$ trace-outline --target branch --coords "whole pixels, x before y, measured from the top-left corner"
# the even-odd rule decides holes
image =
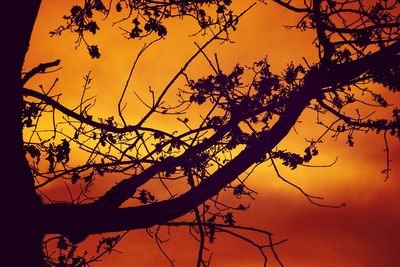
[[[288,133],[312,98],[318,95],[321,88],[317,81],[311,79],[298,94],[292,96],[288,103],[288,108],[270,131],[261,133],[259,138],[253,139],[241,153],[221,168],[205,179],[196,187],[176,198],[159,202],[145,206],[122,208],[110,207],[106,201],[103,205],[91,204],[78,206],[67,204],[51,204],[44,207],[44,215],[48,233],[61,233],[70,238],[72,242],[80,242],[89,234],[143,228],[166,222],[179,217],[189,212],[194,208],[215,195],[253,164],[263,158],[267,152],[271,151]],[[118,189],[115,193],[131,190],[130,186],[120,183]],[[165,160],[161,164],[169,165],[169,161]],[[130,185],[139,178],[129,180]]]
[[[128,86],[132,78],[133,71],[134,71],[138,61],[142,54],[153,44],[158,41],[162,39],[162,37],[161,37],[154,40],[148,44],[145,44],[141,50],[139,52],[134,61],[127,79],[121,95],[118,104],[118,112],[121,119],[125,127],[127,126],[127,125],[123,116],[122,111],[121,105],[126,92]]]
[[[42,63],[40,64],[25,74],[21,81],[22,86],[26,84],[26,82],[30,79],[35,75],[39,73],[44,73],[48,68],[57,66],[59,65],[61,61],[58,59],[52,62],[44,63]]]
[[[287,3],[283,1],[279,0],[274,0],[272,1],[292,11],[299,13],[310,12],[310,9],[306,8],[302,8],[296,7],[292,5],[290,5],[290,2],[292,1],[288,1]]]
[[[187,192],[175,198],[143,206],[120,208],[103,205],[96,205],[50,204],[43,207],[43,218],[46,222],[45,229],[46,233],[61,233],[70,238],[72,242],[80,242],[89,234],[118,231],[150,227],[154,225],[162,224],[182,216],[190,211],[208,199],[218,194],[223,188],[255,163],[265,158],[265,154],[269,152],[287,135],[311,100],[320,96],[322,88],[347,83],[362,74],[372,69],[384,66],[400,49],[400,42],[396,42],[390,46],[356,61],[336,65],[328,70],[315,69],[306,74],[303,85],[298,92],[293,94],[289,97],[285,111],[269,131],[261,132],[258,138],[252,137],[245,149],[223,167],[217,170],[207,178],[203,179],[201,183]],[[168,163],[165,159],[164,164]]]
[[[400,23],[383,23],[379,24],[376,24],[368,26],[366,26],[362,28],[340,28],[326,24],[324,26],[325,29],[331,32],[344,33],[352,34],[353,33],[363,33],[367,31],[377,30],[377,29],[381,30],[386,29],[397,29],[400,27]]]
[[[246,13],[255,5],[256,5],[256,2],[252,4],[242,12],[234,19],[228,23],[222,28],[211,38],[196,51],[189,59],[180,70],[171,80],[163,90],[158,98],[153,105],[153,106],[150,110],[140,121],[137,125],[140,126],[150,117],[152,113],[154,113],[157,108],[160,104],[163,98],[170,88],[175,82],[184,72],[194,59],[201,53],[202,53],[205,48],[215,40],[219,38],[217,37],[222,33],[227,31],[229,27],[232,27],[239,19],[241,17]]]
[[[260,252],[264,259],[264,266],[266,266],[267,257],[263,249],[266,248],[270,248],[275,258],[281,266],[284,266],[274,249],[274,247],[287,241],[287,239],[282,240],[274,243],[272,240],[272,233],[261,229],[256,228],[237,225],[232,225],[212,223],[203,223],[204,226],[210,228],[215,228],[217,231],[224,232],[241,239],[249,243],[253,246],[257,248]],[[234,230],[243,230],[262,234],[268,236],[268,245],[262,245],[243,235],[232,231]],[[187,226],[192,227],[197,225],[195,223],[187,222],[171,222],[164,225],[177,227],[182,226]]]
[[[64,106],[52,98],[46,95],[33,90],[27,88],[23,88],[23,96],[30,96],[41,100],[47,104],[58,110],[64,114],[75,119],[80,122],[86,124],[95,128],[114,133],[125,133],[134,132],[139,130],[157,133],[162,133],[162,134],[171,138],[175,138],[174,136],[166,132],[165,132],[151,128],[138,126],[134,125],[130,125],[123,127],[118,127],[108,124],[102,123],[95,121],[90,117],[86,117],[73,111],[70,109]]]
[[[318,103],[325,109],[335,116],[343,121],[349,125],[358,127],[363,128],[374,129],[379,130],[383,130],[388,131],[386,130],[391,130],[391,126],[390,124],[382,125],[377,125],[375,121],[366,121],[368,122],[362,121],[365,119],[359,119],[357,120],[353,118],[347,116],[334,109],[326,104],[321,100],[318,100]]]
[[[313,16],[317,33],[320,45],[322,45],[324,52],[322,59],[321,58],[321,63],[326,63],[330,61],[332,57],[334,52],[334,48],[332,44],[326,34],[323,26],[324,24],[322,15],[320,10],[320,6],[322,2],[323,1],[317,0],[313,0]]]

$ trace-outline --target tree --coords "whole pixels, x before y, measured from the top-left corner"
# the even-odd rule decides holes
[[[75,254],[75,246],[92,234],[139,229],[164,225],[189,227],[196,230],[199,241],[198,266],[207,264],[203,254],[206,241],[212,242],[217,231],[227,231],[233,234],[242,227],[235,224],[234,211],[247,209],[245,205],[233,206],[229,203],[220,203],[218,196],[226,192],[239,196],[252,194],[242,176],[245,171],[264,162],[270,162],[280,178],[286,181],[277,168],[278,160],[291,169],[310,162],[318,153],[318,144],[329,133],[336,137],[346,135],[350,146],[354,143],[353,136],[356,131],[375,132],[400,138],[400,110],[390,106],[385,98],[370,87],[372,82],[380,84],[395,94],[400,91],[399,77],[400,59],[398,1],[374,1],[370,3],[359,1],[273,1],[289,11],[301,14],[302,18],[294,28],[315,32],[316,38],[314,42],[319,55],[319,61],[302,64],[289,63],[280,75],[272,73],[267,59],[263,59],[246,68],[238,65],[230,73],[220,69],[217,58],[213,61],[204,52],[204,47],[216,40],[229,41],[229,32],[235,29],[243,13],[235,14],[230,10],[231,1],[120,1],[109,5],[99,0],[87,0],[80,6],[72,6],[62,25],[50,34],[61,36],[66,29],[77,34],[79,44],[85,46],[93,60],[101,57],[101,47],[87,41],[86,34],[96,34],[100,28],[95,19],[96,15],[122,14],[121,23],[129,21],[130,28],[123,32],[127,38],[136,39],[154,36],[158,40],[168,35],[164,22],[175,17],[196,19],[200,28],[199,33],[209,34],[210,38],[188,61],[157,97],[152,90],[153,101],[147,114],[136,124],[128,125],[123,108],[125,87],[118,106],[119,117],[96,119],[90,110],[94,104],[93,99],[85,95],[93,77],[87,75],[79,107],[67,108],[51,92],[51,88],[40,91],[26,87],[28,81],[37,74],[52,70],[60,64],[59,60],[40,64],[29,72],[22,73],[23,62],[40,1],[30,1],[21,9],[11,5],[10,10],[20,10],[20,23],[6,33],[10,40],[10,59],[5,77],[11,88],[4,93],[5,101],[11,104],[4,116],[7,127],[3,153],[11,156],[1,162],[11,175],[4,185],[13,200],[5,211],[15,218],[8,227],[11,236],[7,236],[7,253],[18,267],[21,250],[33,267],[48,264],[63,266],[82,266],[97,259]],[[278,145],[296,124],[305,109],[313,109],[319,117],[316,123],[326,126],[326,132],[315,140],[310,140],[303,154],[277,149]],[[69,202],[58,203],[47,199],[39,192],[49,184],[58,181],[64,181],[80,195]],[[178,118],[189,130],[178,132],[168,132],[147,125],[154,114]],[[205,56],[213,73],[199,80],[190,78],[185,71],[196,56]],[[98,177],[116,172],[120,179],[100,197],[91,195],[89,189],[99,183]],[[99,255],[111,251],[122,236],[102,239],[99,244]],[[183,113],[201,104],[206,111],[200,121],[192,123],[193,118],[185,118]],[[370,110],[393,108],[390,116],[371,117],[361,108],[364,104]],[[149,187],[158,178],[158,186],[171,193],[169,197],[158,199]],[[61,253],[55,258],[51,255],[41,256],[42,244],[50,246],[52,241]],[[53,115],[54,122],[50,127],[50,133],[38,130],[39,120]],[[87,160],[77,164],[71,163],[71,156],[77,149],[87,153]],[[165,93],[177,89],[177,102],[173,105],[164,101]],[[292,183],[314,204],[324,206],[317,199]],[[185,90],[175,88],[178,78],[183,78],[186,84]],[[137,61],[154,41],[144,46],[133,64],[132,72]],[[183,190],[177,193],[169,191],[170,186]],[[43,240],[45,234],[58,234],[50,239]],[[388,165],[384,172],[388,177],[390,169],[388,156]],[[124,206],[134,198],[137,202],[130,206]],[[186,221],[176,221],[186,215]],[[259,231],[271,238],[270,233]],[[274,243],[269,239],[272,250]]]

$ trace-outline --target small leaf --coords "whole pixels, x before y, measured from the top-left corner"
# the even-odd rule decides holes
[[[88,47],[89,55],[93,58],[100,58],[101,54],[100,53],[97,45],[89,45]]]
[[[116,5],[116,10],[117,12],[121,12],[122,11],[122,7],[119,1]]]

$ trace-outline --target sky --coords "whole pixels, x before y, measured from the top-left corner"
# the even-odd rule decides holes
[[[351,266],[358,267],[381,266],[393,266],[400,261],[400,256],[397,250],[400,237],[400,208],[398,204],[400,199],[400,148],[398,140],[389,139],[392,172],[389,180],[385,181],[381,171],[386,165],[383,136],[372,134],[356,134],[355,147],[349,147],[343,137],[336,141],[328,137],[319,148],[320,156],[312,163],[325,165],[337,160],[331,168],[299,168],[293,171],[280,167],[282,174],[311,194],[324,197],[324,204],[335,204],[346,203],[346,207],[337,209],[323,208],[312,205],[300,192],[279,180],[267,164],[261,166],[252,174],[249,184],[258,193],[255,201],[244,200],[251,204],[251,208],[236,218],[239,224],[265,229],[273,233],[274,241],[289,239],[276,248],[285,266]],[[43,0],[35,26],[24,66],[26,71],[40,63],[60,59],[62,68],[58,72],[35,77],[28,86],[37,90],[40,83],[47,87],[53,83],[55,77],[60,78],[53,93],[61,93],[60,102],[70,107],[78,105],[84,77],[90,70],[93,80],[89,94],[96,95],[96,106],[93,111],[99,117],[116,116],[118,101],[133,61],[144,43],[151,40],[133,41],[124,39],[118,26],[111,27],[110,19],[100,24],[101,32],[88,40],[98,44],[102,52],[102,59],[90,60],[85,47],[75,47],[76,36],[66,32],[61,37],[50,37],[49,32],[62,24],[62,16],[68,13],[73,1],[49,1]],[[267,55],[273,71],[279,72],[291,61],[304,64],[303,57],[309,62],[314,62],[318,56],[312,43],[313,33],[285,29],[284,25],[294,25],[299,18],[272,3],[267,5],[258,4],[244,16],[231,36],[233,43],[215,43],[205,50],[210,55],[217,53],[221,68],[230,71],[238,62],[247,66]],[[169,32],[165,39],[152,46],[139,61],[125,99],[128,104],[125,110],[128,123],[136,123],[147,110],[135,96],[134,91],[149,102],[148,90],[149,86],[157,93],[161,90],[186,61],[196,50],[195,41],[201,44],[207,41],[207,37],[190,35],[195,32],[193,20],[178,20],[167,23]],[[116,248],[123,253],[108,254],[96,266],[169,266],[168,262],[157,247],[156,243],[142,230],[131,232]],[[221,234],[210,248],[214,250],[211,266],[262,266],[263,259],[254,248],[240,240]],[[186,229],[172,229],[169,236],[166,230],[161,234],[171,240],[162,245],[178,266],[194,266],[197,251],[196,242],[191,238]],[[324,130],[315,125],[315,114],[305,111],[296,127],[279,147],[300,151],[304,150],[305,140],[318,137]],[[198,77],[209,74],[211,70],[204,58],[199,57],[188,70],[190,74]],[[156,116],[152,121],[153,125],[167,130],[180,125]],[[62,194],[62,188],[49,184],[48,193],[55,197]],[[243,10],[252,2],[242,0],[234,9]],[[400,104],[399,96],[392,96],[391,100]],[[278,266],[271,256],[269,266]],[[92,236],[85,245],[93,245]],[[196,108],[196,112],[204,112],[201,106]],[[172,94],[167,96],[167,100],[175,98]],[[73,160],[80,161],[79,155]],[[383,90],[375,86],[375,90]]]

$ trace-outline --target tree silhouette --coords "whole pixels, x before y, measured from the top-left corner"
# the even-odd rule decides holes
[[[226,232],[239,237],[257,247],[266,259],[263,249],[269,246],[279,263],[270,233],[259,229],[236,225],[234,211],[247,209],[246,205],[220,202],[220,194],[252,197],[253,191],[246,186],[246,170],[268,161],[280,178],[300,190],[310,202],[322,206],[326,205],[283,177],[277,167],[278,162],[292,169],[309,163],[318,153],[318,144],[329,134],[335,138],[346,135],[348,145],[352,147],[354,132],[371,132],[400,138],[400,110],[391,106],[384,97],[369,86],[376,82],[395,94],[400,91],[399,1],[322,0],[292,1],[272,0],[290,12],[300,13],[301,20],[290,28],[316,32],[314,43],[319,55],[318,62],[299,64],[289,63],[280,75],[273,73],[266,57],[248,67],[238,65],[228,73],[220,68],[217,57],[210,59],[203,49],[213,41],[230,41],[229,32],[235,30],[240,18],[249,9],[237,14],[230,10],[231,0],[159,1],[116,1],[86,0],[79,6],[72,6],[63,24],[49,34],[58,36],[69,30],[77,35],[78,44],[87,48],[90,57],[101,60],[101,46],[87,42],[86,34],[96,34],[100,30],[95,18],[100,15],[120,14],[120,23],[129,22],[130,28],[121,29],[123,34],[128,39],[156,38],[143,47],[133,64],[131,76],[138,60],[150,45],[167,36],[168,31],[165,22],[174,18],[193,19],[199,24],[199,33],[210,37],[185,64],[157,97],[151,89],[152,104],[146,104],[149,110],[136,124],[128,124],[124,114],[124,96],[130,77],[118,104],[118,116],[99,119],[90,111],[96,100],[86,96],[92,77],[87,74],[80,103],[76,108],[69,108],[58,101],[58,95],[52,95],[51,88],[30,89],[25,85],[37,74],[54,70],[60,64],[59,60],[40,64],[24,74],[22,68],[40,1],[30,0],[21,7],[14,3],[7,3],[7,10],[18,12],[19,22],[5,31],[8,39],[5,78],[8,85],[3,94],[3,101],[8,104],[3,116],[4,130],[3,153],[8,156],[0,162],[9,175],[4,176],[3,187],[7,189],[5,211],[13,219],[7,220],[6,247],[3,251],[12,262],[9,266],[22,266],[22,260],[33,266],[86,266],[112,250],[128,230],[156,227],[155,238],[159,245],[158,226],[188,226],[199,241],[198,266],[208,265],[203,252],[207,242],[212,242],[218,232]],[[305,109],[313,109],[317,115],[316,123],[324,126],[327,130],[315,140],[309,140],[303,154],[277,149],[278,145],[296,124]],[[76,252],[76,246],[90,235],[111,232],[123,232],[118,235],[100,239],[96,256],[82,255]],[[58,202],[41,193],[44,187],[62,180],[76,197],[71,197],[71,201]],[[187,130],[170,132],[154,127],[147,126],[155,114],[179,119]],[[197,56],[205,56],[213,73],[200,79],[191,79],[185,70]],[[91,194],[90,189],[101,183],[100,177],[111,173],[118,175],[118,181],[99,197]],[[240,234],[238,230],[253,231],[267,236],[267,244],[259,244]],[[193,123],[183,115],[200,104],[203,108],[202,120]],[[369,116],[361,106],[366,106],[369,110],[392,109],[390,116]],[[50,116],[53,120],[47,131],[37,129],[40,120]],[[72,162],[71,157],[76,149],[85,154],[86,160],[78,163]],[[165,95],[176,89],[177,103],[165,102]],[[169,196],[159,199],[153,188],[160,188]],[[175,88],[176,81],[184,78],[185,88]],[[387,153],[386,179],[390,173],[389,157]],[[47,253],[43,248],[58,250],[57,254]]]

